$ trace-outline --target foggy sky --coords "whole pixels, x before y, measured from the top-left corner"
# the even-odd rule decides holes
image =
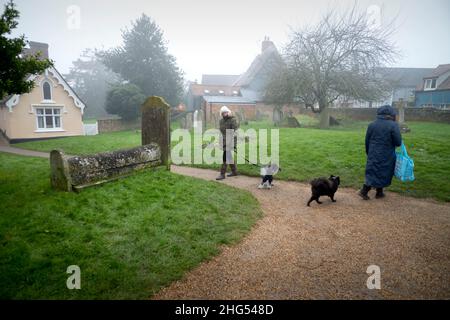
[[[122,41],[120,32],[143,13],[149,15],[162,29],[170,53],[176,57],[178,65],[185,73],[185,78],[191,80],[198,79],[199,83],[203,74],[241,74],[247,69],[253,59],[260,52],[261,42],[268,35],[280,50],[287,41],[290,27],[295,28],[318,21],[321,16],[331,8],[336,7],[342,10],[353,5],[354,0],[240,0],[129,0],[123,1],[113,0],[15,0],[21,15],[18,28],[12,35],[25,34],[27,40],[49,43],[50,55],[59,71],[65,73],[69,71],[72,61],[77,59],[84,48],[93,48],[106,49],[120,45]],[[435,67],[439,64],[450,63],[450,0],[362,0],[357,2],[359,9],[366,10],[371,4],[381,7],[381,23],[389,21],[396,16],[396,33],[394,39],[403,56],[394,66],[403,67]],[[80,28],[69,27],[68,21],[72,15],[66,11],[72,4],[80,8]],[[6,0],[0,0],[2,12]]]

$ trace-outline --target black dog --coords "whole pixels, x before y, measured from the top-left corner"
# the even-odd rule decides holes
[[[319,201],[319,196],[329,196],[333,202],[337,202],[334,199],[334,195],[336,192],[340,183],[340,179],[339,176],[335,176],[331,175],[328,179],[322,178],[315,179],[311,181],[311,185],[312,195],[307,204],[307,206],[310,206],[310,203],[315,200],[319,204],[323,203]]]

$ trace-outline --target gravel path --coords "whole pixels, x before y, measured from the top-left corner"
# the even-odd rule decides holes
[[[0,145],[0,152],[10,153],[19,155],[37,157],[45,158],[49,158],[49,153],[47,152],[42,152],[30,150],[22,149],[9,146],[5,145]]]
[[[153,299],[424,299],[439,298],[450,299],[450,205],[429,200],[415,199],[388,192],[386,199],[365,201],[359,198],[354,189],[339,189],[336,195],[336,204],[324,198],[322,206],[312,202],[310,209],[305,205],[310,195],[309,185],[295,182],[276,181],[273,190],[257,190],[258,178],[240,176],[226,179],[223,183],[249,191],[258,199],[264,212],[264,217],[260,219],[249,234],[239,244],[224,247],[219,255],[195,268],[182,279],[161,290]],[[217,175],[215,171],[173,166],[171,171],[212,181]],[[366,284],[369,276],[366,272],[368,265],[379,265],[381,272],[381,290],[368,290]]]

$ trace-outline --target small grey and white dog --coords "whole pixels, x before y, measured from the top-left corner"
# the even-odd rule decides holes
[[[260,173],[262,180],[259,186],[258,185],[258,189],[270,189],[273,185],[273,175],[275,175],[278,171],[282,171],[281,170],[278,165],[274,164],[271,164],[261,167]]]

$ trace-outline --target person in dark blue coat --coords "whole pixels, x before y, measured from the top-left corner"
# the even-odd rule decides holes
[[[383,189],[391,184],[396,162],[395,148],[402,145],[402,139],[399,127],[396,121],[396,110],[388,105],[380,107],[377,111],[377,119],[373,122],[369,124],[366,134],[365,141],[365,146],[367,157],[365,176],[365,183],[358,194],[365,200],[369,200],[368,192],[374,187],[376,190],[376,198],[380,198],[384,197]]]

